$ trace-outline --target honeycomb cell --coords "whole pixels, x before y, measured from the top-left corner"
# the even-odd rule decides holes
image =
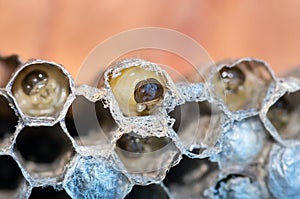
[[[26,192],[26,180],[25,180],[19,167],[15,160],[10,156],[8,155],[1,155],[0,158],[0,194],[1,198],[15,198],[19,197]]]
[[[266,138],[268,134],[258,116],[245,119],[241,121],[235,121],[230,129],[223,134],[222,141],[221,152],[214,157],[210,157],[215,161],[217,161],[222,169],[227,167],[238,166],[244,167],[254,162],[258,158],[261,153],[264,146],[266,146]]]
[[[94,103],[87,100],[83,97],[77,97],[73,102],[71,106],[68,111],[67,116],[65,119],[65,123],[69,133],[77,142],[80,145],[89,145],[102,144],[111,140],[113,136],[112,132],[117,128],[117,126],[114,120],[111,115],[109,108],[104,108],[102,101],[98,101]]]
[[[188,102],[183,104],[179,106],[176,106],[174,110],[169,113],[169,116],[175,120],[175,121],[172,127],[177,134],[181,140],[186,149],[186,153],[206,157],[210,155],[207,151],[218,150],[217,143],[220,137],[221,127],[224,115],[221,111],[217,109],[215,105],[211,104],[206,101],[200,102]]]
[[[4,56],[6,57],[0,56],[0,88],[4,88],[7,84],[11,75],[13,72],[21,63],[17,55],[13,55],[9,56]]]
[[[220,179],[215,185],[213,189],[213,191],[209,197],[209,198],[220,199],[225,199],[229,198],[234,199],[241,199],[239,198],[248,199],[266,199],[270,198],[270,197],[266,188],[264,185],[251,178],[251,177],[244,174],[238,173],[232,173]]]
[[[14,190],[18,188],[22,180],[24,180],[20,169],[18,165],[12,157],[7,155],[3,155],[1,156],[0,157],[0,190]]]
[[[123,199],[127,194],[131,190],[132,186],[126,176],[124,176],[121,172],[117,170],[112,166],[110,162],[111,160],[100,157],[96,157],[88,156],[84,157],[76,156],[75,160],[73,163],[73,167],[70,168],[66,174],[63,186],[69,195],[73,198],[80,198],[115,199]]]
[[[7,87],[7,89],[13,97],[21,114],[21,116],[26,117],[36,118],[41,117],[51,118],[52,122],[59,118],[63,108],[66,104],[67,100],[72,94],[73,81],[70,76],[63,67],[57,64],[50,62],[39,60],[35,60],[22,65],[20,68],[14,75]]]
[[[259,60],[245,58],[232,63],[219,64],[218,71],[212,73],[212,76],[209,81],[212,85],[209,86],[213,93],[220,99],[225,103],[229,110],[233,112],[239,110],[260,109],[267,92],[273,80],[273,75],[267,65],[263,62]]]
[[[150,184],[152,185],[144,186],[134,186],[131,191],[125,198],[126,199],[164,199],[169,199],[169,197],[163,187],[162,187],[158,184]]]
[[[46,186],[48,187],[37,187],[33,188],[29,197],[29,199],[42,199],[40,198],[47,199],[71,199],[71,197],[67,194],[65,190],[56,190],[52,187],[50,186]]]
[[[71,142],[67,136],[62,130],[59,125],[52,127],[26,127],[18,134],[14,148],[17,153],[18,157],[22,160],[21,162],[25,169],[30,173],[32,177],[37,177],[50,176],[52,177],[60,175],[65,165],[70,159],[74,152]]]
[[[126,116],[142,116],[154,114],[162,105],[165,93],[167,92],[168,85],[167,80],[162,70],[158,68],[158,65],[142,60],[138,60],[134,59],[132,60],[124,60],[116,63],[113,68],[112,68],[106,72],[108,84],[122,112]]]
[[[300,97],[300,91],[298,91],[291,93],[287,93],[280,98],[275,102],[273,104],[269,109],[267,113],[267,117],[276,129],[280,136],[284,139],[300,139],[299,131],[299,129],[294,127],[297,126],[300,119],[299,113],[300,109],[299,103]]]
[[[117,141],[115,150],[118,156],[126,168],[128,172],[135,176],[140,176],[149,177],[150,180],[158,179],[162,177],[167,169],[171,166],[178,156],[179,152],[175,145],[169,138],[165,138],[149,137],[143,138],[133,133],[129,133],[124,135]]]
[[[8,138],[15,132],[17,124],[18,124],[18,118],[10,105],[10,103],[7,99],[7,98],[0,94],[0,140],[5,140],[3,139]]]
[[[288,147],[283,147],[278,144],[274,144],[271,151],[269,156],[268,169],[268,187],[274,198],[279,199],[283,198],[288,199],[294,199],[299,198],[300,190],[300,160],[299,156],[300,150],[300,144],[299,140],[288,140],[287,143]]]
[[[191,159],[184,155],[183,158],[178,165],[171,168],[163,182],[170,191],[171,195],[175,198],[185,199],[186,198],[203,198],[203,191],[209,187],[212,179],[216,178],[218,174],[218,164],[211,162],[207,159]]]

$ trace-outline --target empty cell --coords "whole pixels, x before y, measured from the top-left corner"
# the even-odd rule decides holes
[[[5,87],[8,82],[10,77],[13,72],[21,63],[17,55],[12,55],[10,56],[4,57],[0,56],[0,87],[3,88]]]
[[[65,190],[56,190],[52,187],[50,186],[46,186],[48,187],[37,187],[33,188],[31,193],[29,197],[29,199],[42,199],[40,198],[47,199],[71,199],[71,197],[67,194]]]
[[[12,190],[16,190],[22,182],[24,179],[22,175],[21,171],[18,165],[12,157],[7,155],[2,155],[4,156],[0,156],[0,196],[2,191]]]
[[[113,130],[115,130],[117,126],[108,108],[104,108],[102,101],[92,102],[89,101],[84,98],[79,96],[73,102],[71,106],[68,111],[65,121],[69,134],[77,140],[80,140],[81,144],[94,144],[101,140],[110,138]],[[81,139],[77,139],[78,137]]]
[[[183,156],[183,158],[178,165],[171,168],[163,182],[170,191],[171,195],[177,198],[183,198],[181,199],[190,198],[200,198],[202,195],[205,189],[209,188],[212,179],[216,178],[218,174],[218,167],[216,163],[212,163],[207,159],[193,159],[186,157],[188,156]]]
[[[169,116],[175,120],[175,121],[172,127],[179,137],[184,145],[186,150],[190,153],[195,153],[200,156],[206,149],[210,149],[214,148],[220,136],[221,128],[221,124],[224,114],[213,105],[205,101],[202,102],[189,102],[176,107],[174,110],[169,113]],[[193,149],[199,149],[197,150]]]
[[[13,109],[10,107],[9,103],[5,97],[0,95],[0,139],[3,139],[12,135],[14,132],[18,123],[18,118],[15,113]]]
[[[169,199],[169,197],[165,190],[158,184],[150,184],[152,185],[144,186],[134,186],[131,191],[125,198],[126,199]]]
[[[14,151],[19,159],[21,164],[25,170],[29,173],[32,178],[37,180],[44,177],[51,178],[55,178],[61,176],[63,172],[66,165],[75,153],[71,142],[66,134],[62,130],[59,125],[52,127],[25,127],[18,135],[14,147]]]
[[[20,153],[25,160],[38,163],[52,163],[59,159],[66,153],[72,150],[72,145],[69,139],[58,125],[52,127],[25,127],[20,133],[17,138],[15,147]]]
[[[270,108],[267,113],[267,116],[282,138],[287,139],[299,139],[300,137],[298,128],[297,128],[300,118],[299,114],[300,110],[299,102],[300,98],[300,91],[298,91],[291,93],[287,93],[276,101]]]

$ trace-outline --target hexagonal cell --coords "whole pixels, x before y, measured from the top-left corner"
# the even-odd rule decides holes
[[[131,191],[125,198],[126,199],[164,199],[168,199],[170,198],[164,188],[158,184],[150,184],[152,185],[144,186],[134,186]]]
[[[34,60],[21,66],[10,81],[7,87],[8,92],[14,99],[18,109],[22,117],[28,117],[32,120],[23,119],[26,121],[36,120],[40,122],[44,121],[45,125],[50,125],[63,116],[62,110],[71,103],[67,99],[73,97],[73,81],[69,73],[61,66],[52,62],[50,62],[39,60]]]
[[[29,197],[29,199],[42,199],[40,198],[47,199],[71,199],[71,197],[67,194],[65,190],[56,190],[52,187],[50,186],[46,186],[48,187],[37,187],[33,188]]]
[[[178,165],[171,168],[163,182],[169,190],[171,195],[175,198],[179,198],[183,199],[188,198],[202,198],[204,190],[210,187],[211,183],[213,179],[217,178],[218,174],[218,165],[209,161],[208,159],[191,159],[184,155],[183,158]]]
[[[219,99],[224,102],[230,111],[245,110],[254,108],[258,109],[261,108],[262,103],[270,86],[272,81],[275,81],[272,73],[266,64],[262,61],[254,59],[246,59],[241,59],[233,63],[226,64],[220,64],[217,71],[214,71],[209,81],[212,85],[211,87],[212,91]]]
[[[223,113],[214,105],[207,102],[206,100],[202,102],[189,102],[175,107],[175,109],[169,113],[171,118],[175,119],[175,123],[172,127],[179,137],[183,144],[187,153],[204,157],[210,156],[210,153],[214,151],[218,151],[218,146],[217,144],[219,140],[222,126],[225,117]]]
[[[109,109],[104,107],[103,103],[100,100],[95,103],[91,102],[87,100],[83,97],[79,96],[73,102],[71,106],[68,111],[67,116],[65,119],[65,123],[69,133],[77,142],[80,145],[100,145],[111,141],[113,137],[113,132],[117,127],[117,125],[112,117]]]
[[[167,94],[172,96],[172,90],[173,84],[170,79],[162,69],[160,69],[158,65],[144,60],[138,59],[127,59],[118,62],[112,65],[112,67],[107,70],[104,75],[105,87],[112,91],[114,97],[123,115],[128,116],[143,116],[155,114],[162,106],[163,100]]]
[[[150,137],[143,138],[133,133],[129,133],[124,135],[117,141],[115,150],[128,172],[135,176],[136,176],[137,180],[141,180],[139,176],[143,176],[145,179],[154,180],[162,180],[164,176],[166,171],[174,162],[178,157],[180,152],[176,147],[174,143],[168,138],[164,138]],[[140,182],[136,182],[143,184],[146,182]]]
[[[298,92],[291,93],[287,93],[275,102],[269,109],[267,113],[268,118],[282,138],[286,139],[291,138],[296,139],[300,139],[299,129],[297,127],[300,120],[300,114],[299,116],[300,108],[299,104],[300,98],[300,91],[296,91]]]
[[[15,160],[10,156],[8,155],[1,155],[0,158],[0,195],[4,198],[17,198],[23,195],[25,195],[27,189],[28,189],[26,180],[25,180],[19,167]]]
[[[63,183],[63,187],[72,198],[86,198],[109,199],[121,199],[125,197],[131,189],[132,185],[126,176],[116,169],[112,163],[111,157],[106,158],[98,156],[99,157],[87,156],[83,157],[78,155],[79,156],[75,156],[74,161],[72,161],[72,166],[68,169]]]
[[[15,112],[10,105],[10,103],[7,99],[7,98],[1,95],[1,92],[0,94],[0,142],[5,139],[10,137],[15,132],[17,124],[18,124],[18,118],[15,113]]]
[[[7,84],[11,75],[16,68],[21,64],[21,62],[18,57],[17,55],[12,55],[10,56],[6,56],[4,57],[0,56],[0,88],[4,88]]]
[[[20,159],[21,163],[26,170],[33,178],[48,177],[55,177],[60,175],[63,171],[64,167],[74,153],[74,150],[71,142],[67,136],[60,127],[61,126],[57,125],[53,127],[25,127],[18,135],[14,146],[14,150],[17,155]]]
[[[267,144],[268,133],[263,124],[260,120],[259,116],[255,116],[239,121],[235,121],[232,125],[232,127],[223,133],[222,139],[221,152],[210,158],[218,162],[221,169],[225,169],[234,167],[238,167],[243,168],[252,164],[258,163],[258,160],[261,155],[263,155],[263,149],[267,149]]]
[[[268,170],[267,169],[268,174],[267,179],[268,183],[268,187],[274,198],[278,199],[282,198],[289,199],[295,199],[299,197],[300,191],[299,186],[300,188],[300,180],[299,176],[300,160],[299,156],[300,150],[300,140],[289,140],[285,143],[288,147],[283,146],[279,144],[274,144],[271,151],[269,155]]]
[[[267,189],[265,185],[262,181],[257,181],[254,177],[244,173],[231,173],[227,175],[222,177],[212,186],[210,190],[207,190],[205,194],[210,198],[214,198],[218,199],[227,198],[237,199],[241,198],[246,199],[268,199],[271,197],[270,196]]]

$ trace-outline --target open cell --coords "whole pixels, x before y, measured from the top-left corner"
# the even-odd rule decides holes
[[[52,187],[50,186],[46,186],[48,187],[37,187],[33,188],[31,193],[29,197],[29,199],[41,199],[39,198],[48,199],[71,199],[71,197],[67,194],[65,190],[56,190]]]
[[[16,161],[10,156],[8,155],[1,155],[0,158],[0,197],[3,198],[18,198],[23,195],[24,195],[28,188],[26,180],[24,178],[20,168]]]
[[[15,147],[14,149],[20,157],[24,166],[30,174],[38,175],[44,172],[47,173],[60,173],[72,154],[74,153],[72,145],[68,137],[62,130],[59,125],[52,127],[26,127],[21,131],[16,140]]]
[[[280,136],[285,139],[298,139],[300,138],[299,133],[299,128],[297,128],[300,118],[300,114],[299,116],[300,110],[299,102],[300,98],[300,91],[298,91],[291,93],[287,93],[277,100],[270,108],[267,113],[267,116],[270,121],[276,129]]]
[[[67,100],[72,96],[72,87],[73,81],[66,70],[61,66],[52,62],[40,60],[33,60],[21,66],[16,72],[10,81],[7,87],[8,92],[14,99],[21,116],[25,118],[31,118],[31,120],[36,120],[42,122],[41,117],[48,120],[45,124],[49,124],[49,126],[62,116],[62,109],[67,104]]]
[[[169,197],[163,187],[162,187],[158,184],[150,184],[152,185],[144,186],[134,186],[131,191],[125,198],[126,199],[164,199],[169,199]]]
[[[218,165],[209,161],[208,159],[191,159],[183,155],[183,158],[179,164],[171,168],[163,182],[170,191],[171,195],[177,198],[201,198],[204,190],[210,187],[210,183],[212,179],[216,178],[218,174]]]
[[[10,106],[8,101],[4,96],[0,95],[0,140],[2,140],[8,137],[9,137],[15,132],[16,126],[18,123],[18,118],[15,113],[11,106]]]
[[[116,129],[117,125],[112,117],[109,108],[104,108],[103,101],[91,102],[84,98],[79,96],[73,102],[71,106],[68,111],[65,121],[66,126],[70,135],[81,145],[90,144],[98,144],[104,141],[112,139],[112,132]]]

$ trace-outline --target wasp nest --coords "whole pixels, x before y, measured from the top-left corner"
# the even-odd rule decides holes
[[[98,87],[83,85],[76,87],[70,75],[61,65],[43,60],[33,60],[23,63],[15,56],[0,58],[1,76],[0,93],[0,198],[56,198],[151,199],[155,198],[166,199],[191,199],[202,198],[229,199],[277,198],[296,199],[300,194],[300,134],[298,126],[299,120],[300,81],[296,75],[277,79],[268,65],[260,60],[247,58],[216,64],[209,75],[207,81],[198,83],[176,82],[157,64],[139,59],[127,59],[112,64],[103,74]]]

